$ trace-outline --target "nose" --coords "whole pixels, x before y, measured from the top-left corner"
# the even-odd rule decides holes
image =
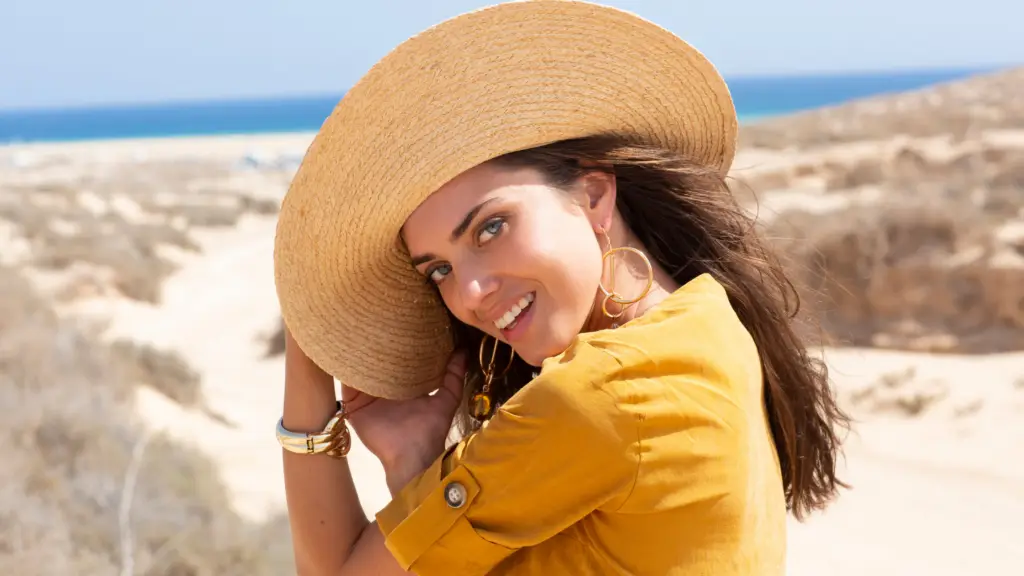
[[[457,270],[455,276],[460,304],[466,311],[475,314],[482,310],[489,297],[497,291],[499,283],[495,275],[486,267],[476,263],[465,263]]]

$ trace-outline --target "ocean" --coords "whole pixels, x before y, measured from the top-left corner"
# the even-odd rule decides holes
[[[202,101],[60,109],[16,110],[0,111],[0,143],[7,143],[238,134],[316,131],[342,95],[330,95],[269,99]],[[727,78],[740,119],[744,122],[837,104],[863,97],[915,89],[987,71],[979,68],[899,72],[763,77]]]

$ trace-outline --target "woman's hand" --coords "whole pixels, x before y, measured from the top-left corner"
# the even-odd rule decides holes
[[[348,421],[362,442],[384,465],[390,491],[394,494],[425,469],[443,453],[455,412],[462,398],[465,369],[465,355],[457,352],[452,357],[436,392],[408,400],[398,401],[376,398],[342,385],[342,396],[349,414]]]

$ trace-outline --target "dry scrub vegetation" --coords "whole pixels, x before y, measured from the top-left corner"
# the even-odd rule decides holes
[[[55,178],[41,182],[8,183],[0,187],[0,219],[14,226],[14,233],[28,243],[27,260],[22,263],[47,271],[65,271],[73,268],[80,272],[59,297],[70,299],[110,291],[138,301],[158,302],[162,281],[175,270],[174,251],[194,252],[199,249],[188,233],[195,228],[232,227],[246,214],[274,215],[279,201],[252,195],[224,185],[226,178],[224,168],[212,163],[191,163],[178,160],[171,162],[146,161],[137,165],[121,164],[117,169],[82,175],[73,180]]]
[[[894,413],[901,416],[919,416],[939,403],[949,395],[949,384],[939,380],[918,378],[915,367],[885,374],[873,385],[863,387],[853,392],[849,400],[853,407],[875,414],[884,413]],[[974,405],[960,410],[962,415],[980,406]]]
[[[764,221],[765,230],[789,264],[792,276],[803,289],[804,300],[832,343],[939,352],[992,352],[1024,349],[1024,129],[1024,68],[914,92],[877,98],[744,127],[745,145],[797,149],[791,162],[741,178],[766,201],[779,191],[796,190],[845,201],[841,208],[827,211],[791,210]],[[877,144],[851,142],[858,139],[879,140]],[[894,133],[915,136],[893,138]]]
[[[791,264],[791,272],[811,302],[818,300],[817,312],[828,336],[837,343],[934,351],[988,352],[1024,349],[1024,231],[1019,231],[1024,220],[1024,150],[982,147],[938,163],[909,147],[887,157],[883,155],[853,160],[835,190],[875,187],[881,198],[825,214],[788,212],[770,221],[767,232]],[[840,164],[821,164],[820,169],[842,173]],[[809,173],[812,169],[806,165],[791,172]]]
[[[844,210],[841,218],[823,218],[813,214],[793,214],[775,221],[771,230],[790,263],[790,270],[831,342],[839,344],[944,352],[992,352],[1024,349],[1024,267],[1019,262],[1024,254],[1024,242],[1011,246],[1000,245],[976,216],[956,202],[934,202]],[[1017,260],[1001,266],[999,256],[1007,254]]]
[[[96,338],[99,328],[54,313],[53,303],[94,296],[120,296],[151,303],[159,302],[161,284],[175,269],[179,253],[200,250],[189,234],[196,229],[233,226],[246,214],[274,214],[278,201],[253,195],[231,185],[230,171],[214,162],[146,161],[63,170],[58,160],[38,170],[14,173],[0,185],[0,259],[11,265],[0,267],[0,474],[0,574],[47,575],[65,574],[214,575],[288,574],[293,571],[289,532],[284,516],[258,526],[236,515],[213,463],[197,450],[148,433],[133,411],[134,388],[147,385],[186,407],[205,411],[200,377],[179,355],[129,340],[103,342]],[[59,280],[42,293],[37,282],[41,271]]]
[[[149,370],[129,348],[101,344],[69,320],[58,318],[24,278],[4,267],[0,271],[0,433],[0,573],[30,576],[65,574],[225,575],[284,574],[293,570],[286,522],[282,517],[262,526],[248,524],[234,513],[212,463],[193,450],[159,437],[148,438],[132,411],[132,392],[141,371]]]

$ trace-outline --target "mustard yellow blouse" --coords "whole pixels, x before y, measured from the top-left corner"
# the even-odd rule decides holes
[[[786,509],[780,470],[764,408],[760,363],[754,342],[731,308],[722,286],[705,274],[688,283],[646,314],[615,329],[584,334],[564,353],[545,362],[540,375],[504,404],[485,427],[459,444],[400,492],[376,517],[388,547],[404,569],[423,575],[501,574],[532,575],[775,575],[784,573]]]

